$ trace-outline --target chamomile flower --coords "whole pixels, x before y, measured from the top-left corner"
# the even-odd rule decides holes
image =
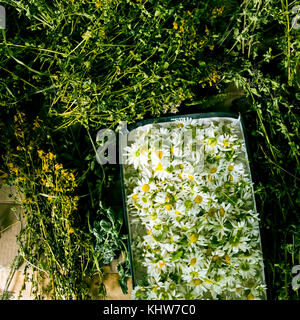
[[[225,133],[225,134],[220,135],[217,139],[218,141],[219,149],[223,151],[230,151],[232,146],[237,139],[237,137],[230,134]]]
[[[126,153],[124,155],[128,157],[127,164],[132,165],[133,165],[135,169],[136,169],[147,164],[148,160],[148,154],[143,153],[142,155],[141,152],[141,148],[139,144],[137,143],[133,143],[129,148],[129,146],[124,149]]]

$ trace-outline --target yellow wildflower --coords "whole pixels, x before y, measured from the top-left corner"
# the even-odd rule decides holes
[[[222,8],[217,9],[218,13],[218,14],[222,14],[224,10],[224,6],[220,7]]]
[[[38,150],[37,153],[38,151],[38,156],[41,158],[43,158],[44,152],[43,150]]]
[[[208,36],[210,32],[209,30],[206,25],[205,27],[205,32]]]
[[[57,171],[63,168],[63,165],[61,164],[57,164],[59,163],[55,164],[55,170],[57,170]]]
[[[9,174],[5,173],[1,175],[0,178],[5,179],[9,176],[7,175]]]
[[[14,172],[17,176],[19,172],[19,169],[17,168],[12,168],[11,171]]]

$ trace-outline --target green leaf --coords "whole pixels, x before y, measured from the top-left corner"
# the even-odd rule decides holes
[[[177,260],[181,258],[184,252],[183,250],[179,250],[177,251],[172,254],[172,258],[171,261],[173,261]]]
[[[106,220],[104,220],[104,219],[100,221],[100,226],[103,230],[107,232],[111,230],[112,228],[112,226],[110,222]]]

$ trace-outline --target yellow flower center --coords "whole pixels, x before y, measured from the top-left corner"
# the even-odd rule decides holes
[[[202,284],[202,281],[199,279],[195,279],[194,282],[195,285],[197,286]]]
[[[230,259],[228,255],[226,253],[224,257],[225,257],[225,262],[228,264],[230,264]]]
[[[161,151],[159,151],[158,150],[157,155],[159,158],[160,159],[162,159],[163,155],[163,152]]]
[[[194,177],[190,175],[190,176],[187,177],[191,180],[194,180]]]
[[[198,236],[194,234],[192,234],[190,238],[190,242],[193,243],[197,242],[198,238]]]
[[[173,243],[174,239],[173,234],[170,238],[170,242]]]
[[[178,128],[182,128],[184,125],[182,123],[178,123],[177,126]]]
[[[228,140],[224,140],[223,143],[224,146],[227,147],[229,146],[229,141]]]
[[[182,165],[181,163],[179,166],[180,169],[183,169],[184,167],[183,163]]]
[[[157,168],[154,170],[159,171],[163,171],[163,168],[161,162],[159,162]]]
[[[153,232],[152,231],[150,228],[147,232],[148,236],[149,235]]]
[[[182,174],[180,173],[179,172],[178,177],[182,179]]]
[[[137,193],[136,195],[135,193],[132,197],[132,199],[136,200],[138,197]]]
[[[213,177],[210,176],[212,175],[208,175],[208,179],[211,183],[213,181]]]
[[[213,208],[210,208],[208,212],[208,213],[210,216],[214,215],[215,211]]]
[[[216,255],[215,254],[212,258],[212,262],[213,260],[214,262],[218,260],[220,258]]]
[[[180,213],[181,215],[181,212],[177,210],[175,210],[175,214],[179,215]]]
[[[172,209],[172,205],[170,204],[168,204],[165,206],[168,211],[170,211]]]
[[[217,168],[213,167],[215,168],[211,168],[210,170],[210,174],[211,172],[212,174],[216,172],[217,170]]]
[[[196,203],[201,203],[203,199],[200,195],[197,195],[194,200]]]
[[[219,211],[221,216],[223,217],[225,213],[225,210],[222,208],[220,208]]]
[[[233,165],[229,165],[228,168],[229,171],[233,171],[234,170],[234,166]]]
[[[174,154],[174,148],[172,146],[170,149],[171,154]]]
[[[196,263],[197,259],[196,258],[192,258],[189,263],[191,265],[189,266],[194,266]]]
[[[248,300],[254,300],[254,297],[250,292],[247,297]]]
[[[165,265],[165,261],[164,260],[160,260],[158,263],[159,267],[163,267]]]
[[[142,189],[145,193],[146,192],[150,190],[150,188],[148,184],[144,184],[142,187]]]

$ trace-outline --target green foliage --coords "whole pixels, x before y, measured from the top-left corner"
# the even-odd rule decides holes
[[[117,216],[115,212],[110,208],[104,208],[100,202],[100,208],[97,212],[96,220],[94,221],[93,228],[90,228],[90,232],[94,235],[95,239],[95,250],[97,254],[99,261],[101,261],[105,264],[109,264],[117,255],[122,247],[126,248],[124,241],[127,237],[121,234],[122,221],[123,223],[122,215]]]
[[[235,109],[243,113],[250,139],[252,155],[252,167],[256,184],[256,192],[260,211],[265,260],[265,270],[267,279],[269,283],[269,299],[299,299],[298,293],[291,289],[292,276],[292,267],[300,262],[300,252],[299,223],[299,203],[295,200],[299,198],[299,159],[300,155],[299,142],[299,103],[296,99],[300,81],[297,71],[300,51],[299,30],[291,29],[291,9],[295,3],[290,1],[244,1],[243,5],[247,9],[242,12],[238,21],[231,31],[235,34],[235,41],[229,52],[232,58],[225,76],[227,82],[233,81],[237,87],[242,88],[246,94],[246,98],[235,104]]]
[[[12,17],[17,12],[25,19],[24,27],[16,31],[9,28],[2,42],[1,51],[11,62],[17,62],[17,69],[24,68],[32,72],[32,77],[24,82],[22,92],[14,92],[9,81],[3,91],[9,106],[15,101],[42,92],[47,98],[45,103],[50,104],[49,114],[61,116],[64,127],[79,123],[87,127],[102,124],[107,126],[116,124],[121,120],[132,122],[143,117],[148,112],[155,116],[170,110],[176,111],[181,101],[195,97],[195,88],[199,82],[215,82],[216,78],[214,72],[216,65],[212,61],[214,46],[225,26],[221,21],[218,13],[211,13],[219,1],[202,2],[199,6],[196,1],[127,1],[121,0],[97,1],[55,1],[50,5],[45,1],[16,0],[7,2]],[[11,74],[8,69],[7,76],[11,79]],[[218,33],[213,32],[218,26]]]

